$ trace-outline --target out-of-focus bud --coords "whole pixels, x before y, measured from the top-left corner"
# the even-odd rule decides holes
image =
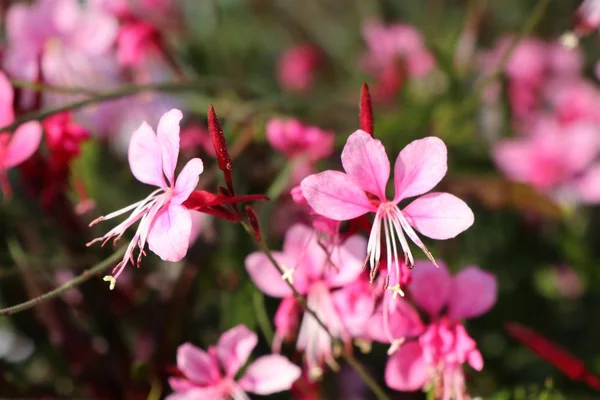
[[[234,194],[231,171],[232,169],[232,162],[228,150],[226,141],[218,118],[212,105],[210,105],[208,111],[208,125],[209,131],[217,157],[219,167],[223,172],[227,186],[232,195]]]

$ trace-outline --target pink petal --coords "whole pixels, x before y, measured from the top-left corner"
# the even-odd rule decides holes
[[[449,317],[455,319],[473,318],[484,314],[492,308],[496,301],[497,297],[497,283],[495,278],[491,273],[484,271],[477,267],[472,266],[462,269],[453,279],[448,312]]]
[[[339,290],[335,291],[331,296],[337,312],[341,319],[345,329],[349,336],[355,338],[361,337],[362,338],[366,337],[366,332],[375,309],[376,299],[372,292],[372,288],[366,280],[358,279]]]
[[[294,280],[299,278],[303,281],[314,279],[321,279],[327,259],[327,255],[322,245],[319,244],[317,234],[312,228],[302,224],[295,224],[286,231],[283,247],[283,251],[286,257],[292,264],[286,264],[286,268],[296,268],[294,275]]]
[[[222,387],[216,386],[212,386],[210,387],[205,387],[201,388],[197,387],[186,391],[178,392],[168,395],[164,400],[197,400],[202,399],[221,400],[225,400],[229,399],[229,396],[224,395]],[[172,383],[172,377],[168,382]]]
[[[35,121],[31,121],[20,125],[12,136],[5,153],[4,166],[8,168],[15,166],[23,162],[33,155],[38,148],[42,137],[42,128],[39,122]]]
[[[410,204],[402,211],[411,225],[418,231],[424,235],[433,239],[443,240],[452,238],[469,228],[474,223],[474,216],[471,210],[465,202],[451,194],[434,192],[419,197]]]
[[[4,73],[0,72],[0,127],[3,127],[13,122],[14,118],[13,104],[14,94],[12,86]]]
[[[366,254],[367,242],[365,238],[358,235],[349,237],[341,246],[333,246],[329,260],[331,264],[326,264],[325,269],[325,279],[330,287],[340,287],[355,281],[357,277],[361,275],[363,271],[363,266]]]
[[[267,395],[278,392],[289,390],[294,382],[301,376],[301,369],[283,356],[275,354],[261,357],[256,360],[249,366],[244,375],[239,381],[239,385],[245,391],[261,395]]]
[[[535,171],[535,167],[534,163],[536,159],[533,153],[535,150],[534,142],[529,138],[524,139],[512,139],[504,140],[497,144],[493,151],[493,157],[500,170],[510,179],[521,182],[526,182],[530,180]]]
[[[159,211],[152,223],[148,237],[148,244],[150,249],[162,259],[165,261],[177,262],[184,258],[188,250],[192,224],[190,211],[181,205],[170,204]]]
[[[157,138],[152,128],[146,122],[142,122],[140,126],[132,135],[129,146],[128,157],[131,170],[136,179],[144,183],[160,187],[166,187],[162,167],[162,160],[161,149]]]
[[[358,186],[382,199],[386,199],[386,187],[390,173],[390,163],[382,143],[364,131],[358,130],[349,136],[342,152],[341,158],[343,167],[347,174]]]
[[[174,181],[174,173],[177,163],[179,151],[180,132],[180,128],[179,124],[183,116],[181,111],[177,109],[172,109],[162,116],[158,124],[157,133],[158,141],[162,155],[163,171],[169,182],[172,185]]]
[[[301,183],[302,193],[313,210],[320,215],[339,221],[352,219],[364,214],[375,209],[362,189],[345,174],[337,171],[327,171],[306,177]]]
[[[198,184],[199,176],[203,171],[203,161],[199,158],[193,158],[183,167],[176,180],[174,193],[171,199],[171,204],[182,204],[190,195],[195,189]]]
[[[438,316],[440,312],[447,304],[449,300],[453,282],[452,278],[444,263],[437,259],[438,269],[429,261],[416,261],[415,267],[412,271],[412,281],[408,288],[413,299],[417,305],[432,316]]]
[[[478,371],[480,371],[483,369],[484,361],[482,356],[478,349],[474,349],[476,350],[471,351],[468,356],[468,364],[474,369]]]
[[[178,347],[177,354],[177,367],[184,374],[186,378],[194,384],[201,385],[207,385],[219,379],[220,379],[219,367],[216,359],[208,353],[201,349],[189,343],[184,343]],[[174,386],[173,390],[177,390]],[[178,381],[177,383],[182,383]]]
[[[258,339],[256,334],[243,325],[239,325],[224,333],[220,338],[216,347],[216,353],[226,374],[227,377],[233,377],[246,362],[257,343]]]
[[[575,187],[579,194],[583,202],[590,204],[595,204],[600,203],[600,164],[596,164],[587,169],[587,170],[583,175],[574,182]]]
[[[280,298],[293,295],[287,283],[282,278],[281,274],[271,263],[264,253],[260,252],[255,252],[246,257],[245,264],[247,271],[255,285],[263,292],[268,295],[273,297]],[[279,252],[273,252],[274,259],[281,265],[288,265],[288,258]],[[298,282],[298,277],[294,274],[294,284],[301,293],[304,291],[306,284]]]
[[[417,342],[409,342],[404,344],[393,354],[388,359],[385,371],[385,382],[390,388],[401,391],[415,391],[420,389],[425,385],[429,378],[428,371],[429,367],[424,360],[421,345]]]
[[[427,137],[422,139],[416,140],[407,145],[399,154],[396,160],[394,170],[395,200],[397,202],[403,199],[416,196],[427,192],[434,188],[441,180],[445,175],[447,171],[447,150],[443,141],[436,137]]]
[[[367,337],[371,339],[384,343],[389,343],[393,340],[405,337],[418,335],[423,332],[424,327],[418,312],[409,302],[402,298],[393,299],[393,295],[390,291],[386,291],[382,302],[370,319],[366,327]]]
[[[114,45],[116,41],[119,28],[119,24],[116,18],[102,12],[89,9],[75,17],[78,19],[75,29],[69,35],[70,44],[75,48],[87,54],[96,55],[104,55],[108,53]]]

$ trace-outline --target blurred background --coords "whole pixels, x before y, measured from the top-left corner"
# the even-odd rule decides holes
[[[86,247],[86,243],[115,226],[109,222],[88,229],[89,221],[144,198],[150,191],[132,177],[125,154],[131,133],[144,119],[153,127],[164,112],[176,106],[184,111],[181,159],[200,157],[206,162],[199,187],[213,192],[222,183],[206,127],[206,108],[213,103],[221,120],[234,162],[234,183],[238,194],[267,193],[273,201],[254,204],[267,243],[279,250],[285,229],[302,217],[288,192],[305,172],[295,156],[279,151],[267,138],[265,125],[273,118],[294,118],[335,135],[335,150],[311,162],[311,170],[340,169],[339,153],[349,134],[358,129],[358,105],[363,81],[372,87],[376,134],[392,159],[409,141],[433,134],[443,139],[449,148],[449,172],[439,187],[464,199],[475,212],[475,225],[454,240],[426,243],[454,271],[473,264],[493,273],[498,280],[498,302],[488,314],[467,323],[468,332],[477,342],[486,364],[482,372],[466,371],[470,394],[486,399],[600,399],[599,394],[583,382],[571,380],[507,334],[504,326],[510,321],[529,326],[585,362],[590,372],[600,374],[600,290],[599,179],[593,179],[597,152],[584,165],[571,168],[564,159],[578,159],[569,144],[553,137],[582,126],[600,136],[600,88],[595,70],[600,54],[596,31],[581,28],[578,0],[303,0],[163,0],[79,1],[81,8],[100,12],[114,24],[112,34],[94,26],[101,18],[96,14],[80,37],[87,43],[74,43],[73,36],[46,35],[40,27],[30,39],[31,23],[43,27],[69,10],[66,1],[25,22],[10,16],[12,8],[36,2],[2,1],[2,66],[15,88],[14,117],[34,116],[49,126],[44,112],[91,99],[87,105],[71,109],[71,117],[84,132],[73,136],[74,152],[57,151],[48,138],[35,155],[19,167],[8,171],[13,197],[3,199],[0,220],[0,303],[4,308],[41,295],[113,254],[112,245]],[[166,379],[172,374],[177,346],[188,340],[206,349],[224,331],[242,322],[261,337],[256,354],[270,352],[261,332],[270,322],[279,302],[259,291],[247,277],[243,261],[255,246],[239,225],[198,213],[195,239],[184,261],[166,264],[151,253],[138,268],[127,267],[114,291],[96,277],[55,299],[0,320],[0,398],[44,398],[159,399],[171,392]],[[328,371],[319,385],[319,396],[294,398],[369,399],[371,395],[344,366],[339,374]],[[382,384],[387,346],[374,344],[370,353],[357,355]],[[48,65],[31,73],[22,53],[36,41]],[[409,394],[389,391],[393,399],[425,399],[425,393]],[[567,32],[574,30],[581,38],[576,48]],[[513,152],[501,146],[517,143],[523,147]],[[267,398],[292,398],[289,392]]]

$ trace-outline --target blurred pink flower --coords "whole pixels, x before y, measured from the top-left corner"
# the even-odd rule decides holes
[[[105,88],[108,82],[115,82],[118,72],[110,54],[117,35],[117,20],[93,6],[82,7],[77,0],[39,0],[30,5],[20,3],[11,5],[6,14],[7,46],[4,56],[4,67],[9,74],[17,78],[33,82],[43,81],[60,86],[90,87]],[[34,94],[27,91],[24,107],[31,107]],[[46,101],[69,98],[69,96],[53,94],[45,97]]]
[[[282,356],[276,354],[259,357],[246,367],[243,375],[236,381],[236,375],[246,363],[258,340],[257,335],[249,330],[243,325],[239,325],[224,333],[220,338],[216,346],[211,346],[205,351],[188,343],[179,346],[177,353],[177,367],[184,374],[185,378],[173,377],[169,378],[169,384],[175,393],[166,397],[167,400],[185,400],[208,399],[216,400],[241,399],[249,399],[246,392],[262,395],[266,395],[291,389],[292,384],[301,376],[301,369]]]
[[[302,193],[315,212],[328,218],[340,221],[353,219],[370,212],[375,213],[375,220],[372,227],[367,249],[372,281],[379,267],[382,252],[381,243],[384,238],[387,252],[386,265],[395,266],[396,272],[390,276],[401,277],[398,247],[403,251],[405,263],[411,266],[415,263],[404,233],[434,262],[434,258],[416,234],[415,229],[424,235],[433,239],[444,240],[454,237],[471,226],[474,220],[473,212],[463,201],[448,193],[429,193],[419,197],[402,210],[397,205],[403,200],[421,195],[433,189],[447,172],[447,149],[442,140],[436,137],[429,137],[414,141],[405,147],[397,157],[394,174],[395,197],[390,201],[386,196],[386,188],[390,175],[390,163],[382,143],[364,131],[358,130],[349,137],[341,156],[345,172],[327,171],[305,178],[301,183]],[[391,282],[390,290],[402,294],[400,282]]]
[[[90,225],[119,216],[133,210],[127,219],[102,237],[89,242],[88,246],[98,241],[105,243],[113,237],[115,242],[121,238],[127,228],[140,220],[135,234],[128,247],[123,259],[113,270],[113,277],[105,277],[111,284],[111,289],[128,262],[134,263],[133,255],[135,248],[140,247],[137,261],[138,267],[145,252],[143,250],[147,240],[150,250],[166,261],[180,261],[185,255],[189,246],[192,224],[190,211],[182,205],[198,184],[199,176],[203,170],[203,162],[198,158],[191,159],[184,167],[175,181],[175,171],[179,150],[179,123],[182,118],[181,110],[173,109],[162,116],[158,124],[157,133],[145,122],[133,133],[129,149],[129,162],[132,173],[140,182],[159,187],[145,199],[95,220]]]
[[[529,184],[541,191],[555,193],[559,190],[573,188],[580,176],[594,161],[600,153],[600,130],[592,124],[574,124],[564,127],[554,120],[540,117],[533,125],[529,136],[515,139],[506,139],[498,143],[494,149],[493,156],[500,170],[510,179]]]
[[[573,29],[576,35],[581,36],[587,35],[598,29],[600,26],[600,0],[583,0],[574,17],[574,24]]]
[[[396,94],[402,87],[405,78],[421,78],[435,69],[435,59],[430,51],[426,48],[424,39],[417,29],[407,24],[395,24],[387,26],[375,21],[371,21],[364,24],[362,30],[367,49],[366,53],[362,57],[362,64],[366,71],[379,79],[374,91],[374,97],[383,101],[388,100]]]
[[[5,195],[10,196],[12,192],[8,181],[7,170],[16,166],[22,163],[32,156],[38,148],[40,144],[42,136],[42,128],[39,122],[35,121],[31,121],[23,124],[18,127],[12,135],[7,132],[0,132],[0,185]],[[14,92],[12,87],[6,76],[0,71],[0,127],[4,127],[14,122],[14,113],[13,106]]]
[[[155,27],[149,23],[142,21],[135,21],[122,24],[120,28],[117,41],[117,57],[120,64],[124,66],[133,66],[144,62],[147,54],[156,44],[158,38],[158,34]]]
[[[431,321],[420,334],[417,340],[401,344],[398,350],[391,355],[386,366],[385,378],[387,385],[394,389],[402,391],[411,391],[420,389],[430,382],[434,384],[435,392],[445,399],[462,398],[466,391],[462,366],[465,362],[478,371],[483,368],[483,360],[474,340],[469,337],[460,320],[479,316],[489,311],[496,301],[497,283],[493,275],[476,267],[468,267],[460,271],[456,276],[452,277],[443,263],[439,262],[439,268],[428,262],[422,261],[413,272],[413,280],[409,289],[415,303],[430,315]]]
[[[581,78],[564,78],[562,79],[556,79],[548,82],[544,91],[545,99],[550,107],[551,112],[561,124],[582,123],[588,123],[600,125],[600,92],[599,88],[594,84]]]
[[[294,296],[287,282],[293,283],[298,292],[306,296],[308,305],[319,317],[334,336],[345,340],[349,338],[333,299],[332,291],[353,282],[362,272],[362,261],[366,244],[365,239],[359,236],[350,237],[344,243],[333,243],[327,246],[320,242],[315,231],[306,226],[298,224],[291,227],[285,235],[283,251],[273,253],[274,257],[286,272],[282,277],[262,251],[249,254],[245,261],[246,268],[251,278],[260,290],[273,297],[288,298]],[[305,313],[301,321],[297,344],[298,350],[304,351],[310,375],[314,378],[321,375],[324,361],[334,366],[331,338],[313,317]],[[285,329],[277,334],[280,338],[289,337],[290,333],[288,327],[292,324],[292,320],[277,325]],[[288,303],[285,307],[291,312],[294,308]],[[280,314],[279,321],[284,318]]]
[[[309,44],[300,44],[285,50],[279,57],[277,63],[277,77],[279,84],[285,91],[300,92],[304,92],[310,89],[313,83],[315,77],[315,73],[321,62],[321,56],[318,49]]]
[[[333,152],[335,138],[333,132],[324,130],[318,127],[305,125],[300,121],[296,119],[286,119],[274,118],[269,121],[266,126],[266,136],[269,143],[273,148],[290,158],[301,156],[305,156],[312,161],[316,161],[330,156]]]

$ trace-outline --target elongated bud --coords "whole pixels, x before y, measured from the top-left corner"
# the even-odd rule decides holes
[[[359,110],[360,124],[360,128],[374,137],[374,121],[372,104],[371,97],[368,85],[365,82],[362,87],[360,103]]]
[[[208,111],[208,127],[216,154],[219,168],[223,171],[224,176],[227,186],[232,194],[234,193],[232,182],[232,177],[231,173],[232,167],[232,162],[228,150],[226,141],[218,118],[212,105],[210,105]]]
[[[246,205],[244,209],[250,223],[254,232],[254,235],[257,242],[261,242],[262,238],[261,235],[259,222],[255,212],[251,206],[250,205]]]

